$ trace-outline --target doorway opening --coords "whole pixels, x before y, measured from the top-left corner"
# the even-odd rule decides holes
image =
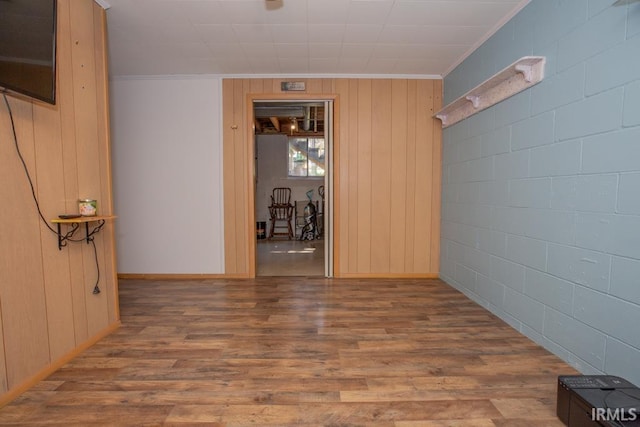
[[[256,276],[332,276],[332,177],[332,136],[333,100],[288,100],[262,100],[253,102],[254,126],[254,199],[256,226]]]

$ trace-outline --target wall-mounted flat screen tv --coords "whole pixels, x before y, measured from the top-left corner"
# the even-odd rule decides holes
[[[56,0],[0,0],[0,88],[46,102],[55,105],[56,85]]]

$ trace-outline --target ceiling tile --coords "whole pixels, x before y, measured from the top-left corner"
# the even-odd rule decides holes
[[[338,68],[339,59],[335,58],[314,58],[310,59],[309,64],[309,72],[314,74],[319,73],[336,73]]]
[[[109,0],[111,7],[107,10],[110,75],[193,73],[211,72],[232,74],[297,73],[313,73],[437,74],[446,71],[459,62],[504,21],[526,5],[528,0],[278,0],[267,2],[263,0]]]
[[[279,62],[276,57],[259,57],[261,58],[254,57],[250,57],[248,60],[250,65],[253,70],[259,70],[256,72],[267,74],[276,74],[281,73]]]
[[[216,1],[204,1],[176,0],[170,3],[176,4],[180,14],[186,16],[189,21],[193,24],[227,24],[232,22],[226,15],[226,11],[222,2]],[[155,8],[160,9],[164,7],[164,3],[158,4],[158,1],[155,1]]]
[[[475,41],[482,37],[486,34],[486,28],[474,26],[426,26],[421,30],[426,39],[423,40],[428,40],[431,44],[454,45],[464,44],[468,46],[473,45]]]
[[[383,27],[382,25],[349,25],[345,28],[344,39],[343,39],[345,43],[375,43],[378,39]]]
[[[337,58],[341,55],[342,48],[342,44],[338,43],[308,43],[308,49],[309,55],[311,59],[316,58]]]
[[[246,59],[237,58],[222,59],[221,63],[222,73],[227,74],[244,74],[248,73],[255,72],[251,67],[251,63]]]
[[[373,74],[394,74],[397,61],[396,59],[380,58],[371,58],[368,63],[366,68],[366,72]]]
[[[437,69],[441,72],[445,70],[448,62],[443,60],[431,60],[409,59],[399,59],[395,65],[395,72],[399,72],[405,74],[431,74],[431,70]]]
[[[377,44],[374,48],[372,53],[372,57],[377,58],[383,58],[396,59],[406,54],[411,54],[413,53],[409,50],[405,53],[403,49],[403,46],[390,44],[386,45],[381,44]]]
[[[350,2],[347,20],[347,24],[381,24],[385,22],[393,5],[393,0],[384,0],[366,1],[358,0]]]
[[[213,19],[224,19],[226,23],[239,24],[268,24],[266,10],[262,1],[250,0],[252,1],[224,0],[220,1],[221,7],[217,13],[219,15]],[[203,20],[212,19],[205,15],[201,15],[200,19]],[[205,1],[204,3],[209,3]]]
[[[307,2],[299,0],[295,1],[290,0],[286,0],[286,7],[283,7],[266,11],[265,14],[267,22],[271,24],[292,24],[299,23],[302,25],[306,24],[307,20]],[[262,7],[265,7],[266,3],[263,1]]]
[[[308,35],[306,26],[301,24],[279,24],[270,26],[273,42],[276,43],[306,43],[308,40]]]
[[[290,74],[297,73],[309,73],[309,64],[307,59],[293,58],[279,58],[280,68],[282,71],[282,73]]]
[[[280,43],[275,45],[275,49],[276,53],[279,58],[300,58],[307,59],[309,52],[309,48],[308,44],[304,43]]]
[[[370,44],[344,43],[341,54],[342,57],[369,58],[372,54],[375,46],[374,44]]]
[[[341,24],[336,25],[332,24],[312,24],[308,26],[308,39],[312,42],[323,42],[327,43],[338,42],[342,42],[344,38],[345,25]]]
[[[478,27],[458,27],[436,26],[406,26],[388,25],[383,28],[379,36],[379,43],[412,44],[450,44],[455,45],[464,44],[471,45],[476,39],[484,34],[486,30]]]
[[[440,21],[442,10],[447,7],[441,3],[413,2],[404,2],[395,4],[390,13],[387,23],[391,25],[432,25],[436,24]]]
[[[194,26],[200,38],[200,39],[206,42],[228,42],[236,40],[236,34],[233,29],[231,25],[221,24],[198,24]]]
[[[431,42],[431,40],[427,38],[425,30],[427,27],[413,25],[411,26],[387,25],[380,32],[378,40],[381,43],[410,44],[417,44],[425,42]]]
[[[195,43],[191,42],[189,43],[168,43],[162,44],[161,48],[166,53],[170,55],[178,55],[182,57],[195,58],[200,58],[207,57],[210,53],[210,52],[207,46],[204,42],[197,42]]]
[[[394,4],[388,22],[394,25],[471,25],[490,26],[491,22],[496,23],[499,21],[494,17],[506,15],[513,7],[511,3],[472,2],[462,3],[454,1],[447,2],[443,1],[437,2],[406,1]]]
[[[173,24],[190,23],[187,14],[187,9],[180,5],[181,2],[171,1],[162,2],[159,6],[155,0],[109,0],[112,7],[107,9],[106,13],[108,21],[113,21],[122,26],[151,25]]]
[[[308,0],[308,13],[307,24],[345,24],[347,18],[349,6],[349,0]]]
[[[223,70],[219,62],[213,58],[191,58],[188,65],[191,70],[187,70],[182,74],[219,74],[223,72]]]
[[[242,45],[239,43],[206,43],[212,57],[217,58],[228,58],[232,59],[243,58],[245,57],[245,52]]]
[[[277,51],[275,45],[268,43],[241,43],[242,50],[247,58],[257,57],[258,58],[273,57],[277,55]]]
[[[236,35],[236,39],[240,42],[252,43],[269,42],[273,42],[270,30],[268,26],[263,24],[256,25],[248,24],[233,24],[232,27]]]
[[[137,26],[133,27],[127,26],[117,26],[113,25],[109,27],[109,44],[130,43],[140,43],[153,40],[149,35],[147,30],[144,30],[142,26]]]
[[[421,45],[409,45],[403,46],[403,49],[411,52],[415,55],[425,58],[430,57],[448,58],[446,59],[453,61],[461,55],[468,49],[468,45],[428,45],[425,44]]]
[[[341,57],[338,64],[336,73],[362,74],[364,74],[364,70],[366,70],[369,59],[362,57]]]
[[[185,24],[175,24],[171,25],[164,25],[159,28],[159,32],[163,40],[174,42],[194,42],[201,41],[201,39],[196,28],[194,26]]]

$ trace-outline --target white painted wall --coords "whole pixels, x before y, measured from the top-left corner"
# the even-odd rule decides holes
[[[163,78],[117,78],[111,81],[111,126],[115,214],[119,217],[116,221],[118,272],[133,274],[149,273],[162,274],[224,274],[224,252],[222,186],[221,80],[210,76],[176,76]]]

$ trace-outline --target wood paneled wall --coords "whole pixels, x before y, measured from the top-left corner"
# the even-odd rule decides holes
[[[439,259],[440,166],[441,128],[432,116],[441,104],[441,80],[382,80],[337,80],[336,92],[340,94],[340,159],[339,163],[340,187],[337,195],[341,212],[337,219],[341,229],[339,259],[341,276],[361,275],[400,276],[422,276],[437,275]]]
[[[113,224],[109,223],[95,236],[100,272],[100,294],[92,294],[97,275],[93,246],[85,243],[72,243],[58,251],[56,236],[39,217],[24,170],[16,152],[9,113],[3,99],[0,107],[0,194],[0,339],[0,406],[119,324]],[[49,221],[59,214],[78,212],[78,198],[97,198],[99,214],[112,214],[112,198],[110,166],[106,48],[106,22],[104,10],[91,0],[58,0],[57,79],[57,102],[55,106],[8,96],[20,148],[33,181],[34,187],[44,218]],[[84,230],[80,229],[75,237],[81,237]]]
[[[442,101],[442,80],[387,79],[294,79],[306,82],[306,92],[293,94],[280,92],[281,79],[223,79],[223,127],[225,230],[225,273],[230,276],[251,276],[255,274],[255,247],[253,191],[254,180],[253,167],[252,101],[259,99],[335,99],[334,142],[334,274],[339,277],[437,277],[439,262],[440,197],[441,167],[441,126],[432,116],[440,108]]]

